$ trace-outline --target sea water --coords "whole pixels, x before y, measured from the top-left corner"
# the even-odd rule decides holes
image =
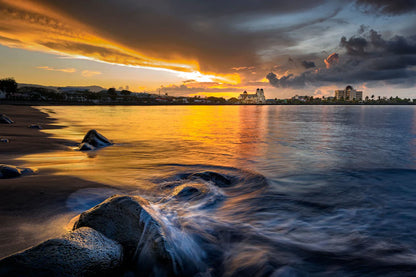
[[[80,106],[39,107],[57,120],[56,124],[67,126],[60,129],[44,130],[54,137],[70,140],[67,151],[29,155],[21,158],[29,165],[61,175],[69,175],[104,184],[105,188],[84,189],[71,194],[66,201],[67,208],[79,214],[115,193],[139,195],[149,200],[155,213],[166,230],[172,254],[179,264],[186,264],[203,276],[415,276],[416,269],[416,108],[412,106]],[[116,144],[96,151],[82,152],[73,150],[89,129],[95,129]],[[180,188],[199,185],[199,193],[175,197]],[[202,178],[189,178],[196,175]]]

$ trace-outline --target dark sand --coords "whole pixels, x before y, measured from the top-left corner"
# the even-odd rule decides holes
[[[107,187],[104,185],[69,176],[57,176],[50,172],[40,171],[36,174],[12,179],[0,179],[0,258],[35,245],[46,239],[62,234],[66,231],[65,227],[72,217],[76,215],[66,207],[66,199],[72,193],[83,188]],[[27,154],[48,152],[65,149],[71,151],[67,146],[77,144],[74,142],[55,139],[37,129],[27,128],[31,124],[41,124],[43,129],[60,128],[57,126],[53,126],[54,120],[38,110],[28,106],[22,106],[0,105],[0,113],[4,113],[14,120],[14,124],[0,124],[0,138],[8,138],[11,143],[0,143],[0,163],[15,165],[19,165],[23,162],[14,160]]]

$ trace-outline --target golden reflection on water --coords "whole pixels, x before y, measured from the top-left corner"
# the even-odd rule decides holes
[[[114,146],[91,152],[83,152],[71,150],[29,155],[20,158],[30,165],[35,165],[41,169],[51,169],[56,174],[68,174],[103,183],[125,182],[134,185],[150,176],[167,174],[157,169],[159,164],[198,164],[234,167],[244,167],[244,163],[267,151],[261,146],[265,139],[265,132],[267,124],[267,107],[261,106],[173,106],[139,107],[118,106],[102,107],[87,107],[42,107],[43,111],[54,111],[51,116],[58,119],[57,125],[67,125],[60,129],[44,130],[53,137],[74,141],[74,146],[81,141],[85,133],[90,129],[95,129],[114,142]]]
[[[57,125],[68,126],[60,129],[44,130],[54,137],[73,141],[73,147],[80,143],[89,129],[96,129],[116,144],[96,151],[84,152],[70,150],[24,156],[22,160],[26,161],[28,167],[33,167],[57,174],[71,175],[111,185],[130,186],[139,186],[146,183],[149,179],[176,173],[173,166],[222,166],[255,171],[268,177],[275,176],[289,172],[302,172],[306,170],[326,170],[330,168],[357,167],[384,167],[390,162],[396,166],[398,162],[413,167],[415,163],[415,139],[401,133],[414,132],[414,108],[385,107],[335,106],[121,106],[83,106],[81,107],[44,107],[40,110],[52,111],[51,116],[57,119]],[[392,159],[393,154],[398,160]]]

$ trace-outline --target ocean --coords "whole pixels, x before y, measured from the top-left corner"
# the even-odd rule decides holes
[[[114,194],[139,195],[148,200],[168,231],[167,239],[171,241],[171,255],[186,272],[201,276],[415,276],[416,270],[416,108],[412,106],[77,106],[37,107],[57,120],[56,124],[65,128],[43,130],[54,137],[74,141],[66,151],[28,155],[20,158],[27,166],[56,175],[68,175],[107,185],[102,188],[86,188],[69,195],[65,205],[72,213],[81,213]],[[82,152],[75,149],[89,129],[95,129],[115,144],[96,151]],[[199,192],[178,195],[178,188],[193,187]]]

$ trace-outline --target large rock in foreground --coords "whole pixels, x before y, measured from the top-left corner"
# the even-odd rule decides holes
[[[75,230],[59,238],[51,239],[25,251],[8,257],[0,261],[0,276],[103,276],[101,275],[110,276],[116,272],[122,264],[123,254],[122,246],[116,242],[106,237],[102,234],[88,227],[84,227]]]
[[[158,241],[162,240],[161,227],[159,224],[149,213],[149,202],[144,198],[137,196],[124,196],[116,195],[107,199],[103,202],[80,215],[73,228],[74,230],[85,226],[93,228],[110,238],[120,243],[124,249],[126,257],[133,257],[136,252],[138,246],[143,235],[142,233],[146,231],[150,231],[149,228],[156,230],[159,236]]]
[[[102,135],[95,130],[94,129],[89,131],[88,132],[84,137],[81,144],[80,145],[80,149],[83,150],[93,150],[91,149],[85,149],[87,148],[82,149],[84,144],[87,144],[88,146],[92,146],[95,148],[99,148],[109,146],[113,144],[112,142]]]
[[[0,117],[0,123],[9,124],[15,123],[12,121],[14,120],[12,120],[7,116],[5,114],[1,114]]]
[[[116,195],[109,198],[100,204],[81,214],[78,220],[74,225],[74,229],[86,226],[93,228],[102,233],[109,238],[116,241],[122,245],[124,249],[125,262],[132,267],[136,275],[145,276],[170,276],[177,275],[181,276],[190,275],[184,267],[177,264],[179,257],[173,257],[174,255],[172,247],[167,240],[162,224],[157,218],[156,212],[151,208],[149,202],[141,197],[137,196],[122,196]]]

